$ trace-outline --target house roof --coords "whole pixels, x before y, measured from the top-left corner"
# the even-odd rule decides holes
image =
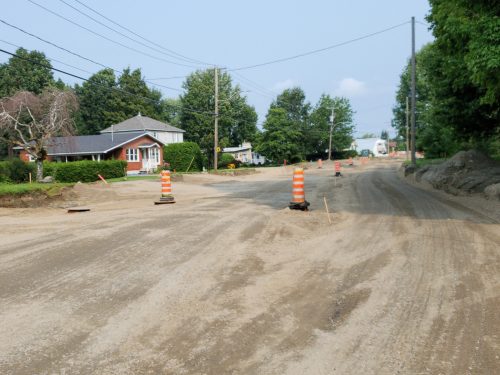
[[[249,150],[251,150],[252,147],[243,147],[239,146],[241,147],[227,147],[222,150],[223,153],[228,153],[239,152]]]
[[[65,155],[88,154],[99,154],[106,153],[125,145],[130,142],[141,137],[146,136],[158,144],[163,145],[163,143],[149,134],[143,131],[139,132],[133,132],[109,134],[91,135],[78,136],[58,137],[51,138],[47,146],[47,155]]]
[[[166,123],[153,119],[149,117],[138,114],[137,116],[128,119],[124,121],[107,128],[101,131],[101,133],[121,132],[140,131],[154,131],[177,132],[186,132],[183,130]]]

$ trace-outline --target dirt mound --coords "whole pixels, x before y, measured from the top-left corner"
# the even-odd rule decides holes
[[[461,151],[445,162],[437,165],[430,165],[417,169],[415,173],[415,181],[428,183],[435,188],[457,195],[461,194],[482,193],[490,186],[500,183],[500,163],[491,159],[479,151],[473,150],[469,151]],[[494,197],[494,194],[488,194],[489,197]]]
[[[72,187],[63,187],[55,193],[46,191],[35,191],[19,195],[5,195],[0,198],[0,207],[13,208],[26,208],[49,207],[56,207],[63,202],[68,201],[75,198],[75,194]]]

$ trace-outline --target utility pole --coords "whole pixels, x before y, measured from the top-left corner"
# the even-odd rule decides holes
[[[390,141],[389,130],[386,130],[386,132],[387,138],[386,136],[387,142],[387,155],[391,154],[390,153]]]
[[[415,128],[416,104],[416,68],[415,45],[415,17],[412,17],[411,21],[412,27],[412,45],[411,68],[411,163],[414,167],[416,164],[416,146]]]
[[[406,100],[406,144],[406,160],[410,159],[409,158],[410,145],[409,134],[409,113],[410,115],[409,106],[409,98],[407,95]]]
[[[332,134],[333,130],[334,122],[335,117],[334,108],[332,108],[332,113],[330,117],[330,125],[329,140],[328,159],[329,160],[331,160],[332,152]]]
[[[215,97],[214,122],[214,170],[217,171],[218,159],[218,104],[218,97],[219,93],[218,82],[218,69],[215,65],[214,70],[215,93]]]

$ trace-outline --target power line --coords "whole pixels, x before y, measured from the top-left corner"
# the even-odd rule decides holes
[[[92,34],[97,36],[122,47],[151,58],[168,63],[180,66],[195,68],[197,66],[184,64],[164,59],[160,57],[155,56],[148,53],[129,46],[105,36],[92,30],[73,21],[39,4],[32,0],[27,0],[27,1],[56,16],[82,29],[87,31]]]
[[[96,61],[83,56],[77,53],[71,51],[54,43],[40,37],[27,31],[9,23],[2,19],[0,19],[0,22],[25,34],[30,36],[59,49],[92,63],[102,67],[105,68],[109,68],[109,67],[101,63],[97,62]],[[110,68],[116,72],[118,72],[117,70]]]
[[[179,79],[186,78],[190,75],[181,75],[183,76],[179,76],[163,77],[149,78],[149,80],[166,80]]]
[[[49,60],[54,61],[61,64],[72,68],[92,75],[94,73],[77,67],[72,65],[53,58],[47,57]],[[9,42],[4,40],[0,39],[0,42],[2,42],[9,45],[18,48],[16,49],[23,48],[23,47]]]
[[[86,81],[90,81],[87,79],[79,76],[59,69],[52,67],[51,65],[43,64],[39,62],[21,56],[14,53],[12,53],[2,49],[0,49],[0,52],[7,54],[12,56],[32,63],[33,64],[41,66],[61,73],[72,77]]]
[[[235,72],[232,72],[235,76],[239,77],[240,82],[242,80],[246,82],[255,89],[257,90],[264,96],[274,99],[277,94],[261,85],[247,78],[239,73]]]
[[[263,66],[269,65],[294,59],[322,52],[328,50],[336,48],[359,41],[365,39],[384,33],[403,26],[409,23],[407,20],[406,22],[396,25],[368,34],[353,39],[322,48],[314,50],[291,56],[283,58],[273,60],[257,64],[251,65],[230,69],[227,71],[236,71],[250,69]]]
[[[116,69],[81,55],[40,37],[25,30],[9,23],[1,19],[0,18],[0,22],[23,33],[39,40],[50,45],[70,54],[87,61],[102,67],[103,68],[112,70],[116,73],[121,74],[123,72]],[[176,91],[182,92],[183,90],[155,83],[150,82],[145,79],[145,81],[155,86],[164,88]],[[77,68],[79,70],[83,70],[78,68]]]
[[[193,63],[193,61],[188,60],[184,58],[178,57],[170,53],[165,52],[161,50],[150,46],[117,30],[96,19],[70,4],[64,0],[58,0],[63,3],[77,12],[81,14],[90,19],[96,23],[134,42],[152,50],[161,54],[178,59],[184,62]]]
[[[145,41],[157,47],[176,55],[191,61],[195,63],[200,63],[200,64],[213,66],[215,64],[205,62],[191,58],[176,52],[163,46],[152,41],[142,36],[130,29],[116,22],[82,2],[78,0],[73,0],[75,1],[84,7],[103,18],[115,25],[123,29]]]
[[[86,78],[65,71],[60,69],[55,68],[50,65],[44,64],[39,62],[16,54],[2,49],[0,49],[0,52],[4,53],[9,55],[29,62],[35,65],[41,66],[60,73],[82,80],[90,83],[90,80]],[[156,100],[129,92],[123,89],[116,87],[111,87],[105,86],[96,82],[91,83],[95,85],[101,86],[109,90],[115,90],[134,97],[157,104],[158,102]],[[193,109],[182,106],[181,109],[190,112],[202,114],[206,114],[212,116],[214,115],[214,113],[203,111]],[[181,105],[176,105],[179,107]],[[169,105],[176,106],[171,104]]]

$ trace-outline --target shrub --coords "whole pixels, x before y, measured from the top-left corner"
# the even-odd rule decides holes
[[[166,145],[164,148],[164,161],[170,164],[170,169],[184,172],[188,170],[191,171],[201,171],[203,167],[203,159],[201,151],[198,145],[193,142],[186,142],[182,143],[178,143]]]
[[[99,179],[98,174],[108,179],[111,178],[116,178],[125,176],[125,170],[127,165],[127,161],[115,160],[109,160],[105,161],[82,161],[63,163],[51,163],[49,168],[53,168],[55,172],[54,178],[60,182],[92,182]]]
[[[45,161],[44,163],[43,161],[43,173],[44,177],[49,176],[51,176],[55,178],[56,168],[57,170],[57,165],[62,163],[50,162]]]
[[[0,183],[10,182],[10,175],[8,170],[7,161],[1,161],[0,164]]]
[[[29,181],[29,173],[31,173],[34,180],[36,168],[35,163],[29,163],[25,162],[20,159],[15,158],[7,161],[0,162],[0,182],[7,182],[20,183]]]
[[[332,157],[334,160],[343,159],[347,159],[350,157],[354,157],[358,156],[358,152],[357,154],[356,150],[346,150],[344,151],[333,151],[332,153]]]
[[[218,168],[228,168],[229,163],[230,164],[234,164],[236,168],[241,163],[235,159],[231,154],[222,154],[219,159],[218,164]]]

